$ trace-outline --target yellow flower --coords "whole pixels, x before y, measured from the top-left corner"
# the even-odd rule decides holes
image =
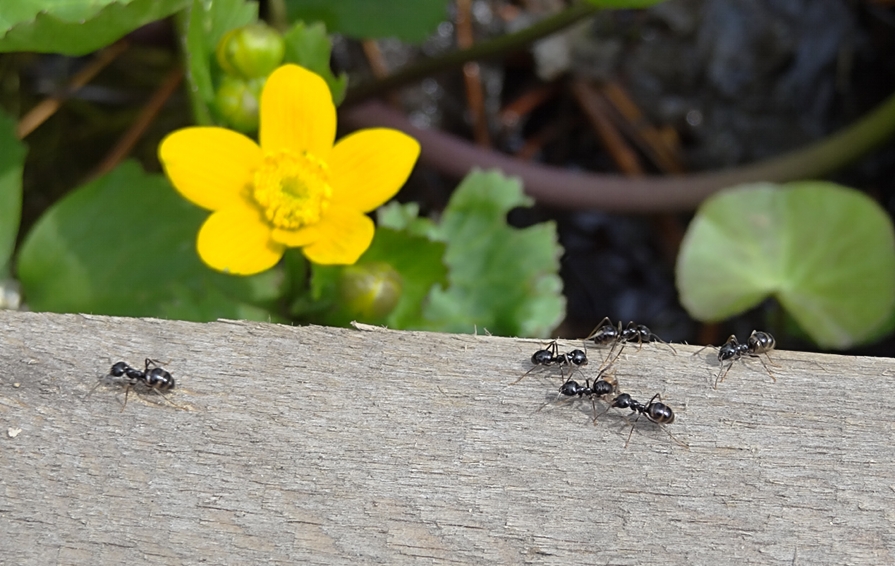
[[[239,133],[218,127],[192,127],[173,132],[160,143],[159,158],[172,184],[186,199],[213,212],[200,229],[196,247],[202,260],[216,270],[248,276],[274,267],[288,247],[301,247],[308,260],[320,264],[354,264],[369,246],[374,234],[374,224],[366,214],[390,199],[406,181],[421,150],[417,141],[398,131],[384,128],[362,130],[344,138],[334,145],[337,113],[324,79],[297,65],[284,65],[270,74],[261,96],[259,144]]]

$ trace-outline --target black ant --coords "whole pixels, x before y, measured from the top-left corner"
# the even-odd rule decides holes
[[[612,376],[603,377],[609,370],[620,356],[624,348],[624,344],[614,357],[608,357],[602,364],[597,376],[592,383],[588,378],[583,386],[577,382],[570,379],[563,383],[559,390],[560,394],[567,397],[588,397],[591,401],[594,413],[594,418],[596,418],[596,399],[604,397],[618,392],[618,384],[616,379]],[[539,411],[550,403],[541,406],[538,410]]]
[[[632,320],[623,330],[620,321],[614,326],[609,317],[605,317],[592,331],[584,341],[593,340],[595,344],[600,345],[631,343],[637,342],[642,348],[642,344],[653,342],[660,342],[666,345],[676,354],[676,350],[671,345],[661,339],[646,326],[641,324],[635,324]]]
[[[612,324],[611,319],[605,317],[592,331],[583,341],[591,340],[598,345],[614,345],[623,342],[621,324],[620,320],[617,326]]]
[[[567,353],[559,354],[558,344],[555,339],[544,349],[539,350],[534,353],[531,358],[531,363],[535,365],[510,385],[516,384],[533,371],[538,368],[556,365],[560,366],[561,374],[563,367],[579,368],[588,364],[587,353],[579,349],[575,349]]]
[[[768,332],[753,330],[745,344],[739,343],[735,335],[731,335],[718,351],[718,359],[722,366],[712,388],[717,389],[718,384],[723,382],[735,361],[746,355],[758,358],[774,382],[776,382],[776,378],[759,354],[764,354],[770,360],[768,353],[775,348],[776,343],[774,337]],[[701,353],[705,346],[693,354]],[[725,369],[724,362],[729,361]]]
[[[109,383],[109,378],[127,378],[122,380],[116,379],[110,380],[117,383],[126,383],[125,399],[122,411],[126,407],[129,391],[139,384],[151,390],[158,392],[167,401],[176,407],[177,406],[164,395],[164,391],[169,391],[175,389],[175,381],[172,375],[159,365],[158,361],[146,358],[144,370],[138,370],[121,361],[113,364],[108,375],[98,381],[89,392],[87,396],[88,398],[100,384]]]
[[[623,393],[616,397],[609,406],[612,408],[631,409],[631,414],[638,413],[637,417],[632,424],[631,430],[625,444],[625,448],[627,448],[633,433],[637,420],[642,416],[646,416],[647,419],[661,426],[670,437],[677,443],[686,447],[688,446],[675,438],[663,425],[673,423],[675,419],[674,411],[667,405],[661,402],[661,397],[659,393],[655,394],[648,403],[644,404],[634,399],[628,393]]]
[[[618,389],[617,381],[613,377],[605,378],[601,377],[592,383],[587,379],[584,386],[572,380],[566,381],[559,389],[559,394],[569,397],[588,397],[591,401],[595,420],[596,418],[596,399],[601,398],[616,393]]]

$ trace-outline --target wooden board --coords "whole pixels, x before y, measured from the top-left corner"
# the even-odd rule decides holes
[[[738,362],[716,391],[710,385],[719,367],[714,351],[676,345],[677,354],[660,344],[626,348],[616,366],[620,387],[645,403],[657,391],[677,414],[667,431],[690,448],[684,448],[657,425],[640,418],[632,434],[622,411],[612,410],[593,424],[589,402],[557,403],[558,372],[536,372],[510,386],[528,368],[539,341],[481,336],[289,326],[242,322],[195,323],[93,316],[0,312],[0,564],[321,564],[346,563],[647,564],[895,564],[894,360],[773,352],[775,384],[755,358]],[[168,403],[155,393],[132,395],[122,411],[123,390],[102,386],[87,398],[88,390],[120,359],[140,368],[145,357],[162,360],[178,381]],[[591,363],[579,375],[592,378],[604,349],[590,348]],[[568,340],[562,350],[581,346]]]

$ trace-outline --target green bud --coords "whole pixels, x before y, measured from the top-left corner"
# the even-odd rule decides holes
[[[256,131],[259,125],[259,108],[261,91],[267,78],[252,79],[246,80],[226,75],[216,93],[215,101],[218,111],[228,126],[245,133],[250,133]]]
[[[342,270],[339,281],[339,295],[347,312],[360,319],[370,321],[378,320],[386,316],[394,309],[401,297],[403,286],[402,279],[399,273],[387,263],[378,262],[347,266]]]
[[[228,31],[217,45],[216,52],[216,57],[220,66],[227,74],[248,79],[267,76],[282,63],[285,51],[285,42],[280,34],[262,22],[258,22]]]

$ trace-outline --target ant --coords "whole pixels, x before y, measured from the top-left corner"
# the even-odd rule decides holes
[[[531,358],[531,363],[535,365],[510,385],[515,385],[530,373],[539,367],[545,367],[555,365],[560,366],[561,373],[564,366],[574,369],[579,368],[588,364],[587,356],[585,351],[578,349],[573,350],[567,353],[559,354],[558,345],[557,341],[553,340],[546,348],[536,351]]]
[[[739,343],[735,335],[731,335],[719,349],[718,358],[722,366],[712,388],[717,389],[718,384],[723,382],[735,361],[746,355],[759,359],[774,382],[776,382],[776,378],[760,355],[764,353],[770,363],[768,352],[772,351],[776,344],[774,337],[768,332],[753,330],[745,344]],[[701,352],[706,346],[696,351],[694,355]],[[723,365],[726,361],[730,361],[724,369]]]
[[[624,348],[624,343],[622,347],[615,356],[610,359],[609,357],[603,362],[597,376],[592,383],[588,378],[583,385],[570,379],[565,382],[559,389],[559,393],[564,396],[572,398],[576,396],[579,398],[586,397],[590,399],[592,404],[595,420],[596,418],[596,399],[604,397],[618,392],[618,383],[614,376],[604,376],[611,368],[616,361],[620,356]],[[541,410],[550,403],[546,403],[537,410]]]
[[[596,420],[596,404],[595,400],[617,392],[618,388],[618,384],[614,377],[610,377],[606,378],[600,377],[592,383],[587,378],[584,387],[577,382],[570,380],[565,382],[559,389],[559,394],[569,397],[587,397],[591,400],[594,416]]]
[[[598,345],[619,344],[637,342],[642,348],[642,344],[653,342],[661,342],[667,346],[676,354],[676,350],[669,344],[661,339],[646,326],[641,324],[635,324],[632,320],[623,330],[620,321],[614,326],[609,317],[605,317],[592,331],[584,341],[593,340]]]
[[[632,424],[631,430],[625,444],[625,448],[627,448],[633,433],[637,421],[642,416],[662,427],[669,436],[677,443],[683,446],[688,447],[672,435],[663,425],[673,423],[675,419],[674,411],[667,405],[661,402],[661,397],[659,393],[655,394],[648,403],[644,404],[634,399],[628,393],[622,393],[615,398],[610,405],[610,408],[630,409],[632,411],[631,415],[638,413],[637,417]],[[596,417],[594,420],[596,425]]]
[[[113,364],[108,375],[101,379],[92,387],[87,396],[88,398],[100,384],[109,383],[109,378],[126,378],[110,380],[119,383],[126,383],[125,400],[121,412],[126,407],[129,391],[139,384],[149,389],[157,392],[167,401],[176,407],[178,406],[172,402],[164,395],[164,391],[174,390],[175,381],[172,375],[160,366],[159,362],[146,357],[144,370],[138,370],[121,361]]]

